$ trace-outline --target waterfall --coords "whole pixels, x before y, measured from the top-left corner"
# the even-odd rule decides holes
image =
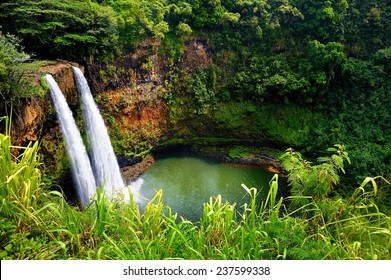
[[[118,193],[125,195],[125,199],[128,200],[127,189],[122,178],[119,167],[104,121],[96,104],[93,99],[89,86],[83,74],[79,68],[73,67],[76,82],[78,90],[81,96],[84,117],[87,134],[91,149],[91,163],[94,175],[98,186],[104,186],[109,198],[113,197]]]
[[[96,189],[95,181],[90,162],[84,145],[78,128],[76,124],[71,111],[58,85],[51,74],[46,74],[45,78],[49,86],[51,96],[65,141],[67,151],[70,161],[72,174],[80,201],[84,207],[90,202],[90,198],[94,196]]]

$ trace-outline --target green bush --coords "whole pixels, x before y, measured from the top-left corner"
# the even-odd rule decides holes
[[[42,0],[38,1],[26,0],[21,1],[3,1],[0,5],[0,25],[2,25],[4,31],[20,36],[28,52],[33,53],[41,58],[63,58],[86,62],[90,62],[91,59],[96,58],[103,60],[113,59],[118,49],[118,25],[117,20],[113,11],[110,7],[98,5],[89,1],[80,0],[74,1],[68,0],[64,1]]]

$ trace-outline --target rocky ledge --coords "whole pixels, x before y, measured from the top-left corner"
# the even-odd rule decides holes
[[[21,104],[16,108],[14,109],[15,113],[13,119],[12,133],[13,141],[16,145],[26,145],[30,141],[36,141],[53,135],[52,127],[53,128],[58,125],[53,121],[54,112],[48,90],[47,90],[44,96],[36,97],[33,96],[24,98],[20,100]],[[76,66],[83,69],[79,64],[66,61],[47,61],[44,66],[38,67],[34,72],[28,74],[29,77],[33,86],[38,87],[42,87],[41,80],[44,74],[51,74],[55,79],[70,105],[74,105],[78,103],[78,97],[73,75],[73,71],[72,66]]]
[[[128,183],[136,179],[143,174],[146,170],[152,166],[155,161],[155,159],[153,155],[148,155],[147,157],[139,162],[135,163],[122,167],[121,168],[121,173],[125,182]]]
[[[260,166],[270,172],[284,176],[286,175],[286,171],[283,166],[281,161],[276,154],[279,153],[268,148],[264,148],[245,146],[192,146],[192,151],[200,155],[207,157],[216,159],[223,162],[226,162],[235,164],[252,165]]]

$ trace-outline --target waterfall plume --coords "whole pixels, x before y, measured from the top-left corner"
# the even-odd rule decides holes
[[[121,193],[127,196],[127,189],[122,178],[117,160],[104,121],[96,104],[93,98],[86,79],[80,69],[76,67],[73,67],[77,87],[81,97],[84,117],[87,134],[90,146],[91,163],[96,182],[99,187],[104,186],[109,198],[113,197],[117,193]]]
[[[73,117],[72,112],[69,107],[64,96],[54,78],[48,73],[45,78],[49,86],[50,92],[65,142],[66,148],[70,161],[73,179],[78,195],[83,207],[87,205],[95,194],[96,190],[96,186],[94,177],[89,159],[83,142],[79,130]]]

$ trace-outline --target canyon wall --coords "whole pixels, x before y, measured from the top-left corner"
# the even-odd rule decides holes
[[[229,131],[220,124],[214,123],[210,116],[202,115],[181,120],[177,118],[172,118],[172,107],[170,102],[175,101],[177,111],[182,111],[184,116],[192,109],[187,102],[182,103],[181,96],[172,97],[170,88],[172,73],[176,71],[190,75],[196,69],[207,69],[213,62],[213,55],[207,42],[194,37],[184,45],[182,57],[175,66],[160,50],[161,42],[157,39],[147,39],[140,43],[138,47],[109,64],[92,63],[84,67],[73,62],[63,61],[53,61],[44,66],[39,67],[33,77],[33,85],[42,87],[42,75],[49,73],[54,77],[65,96],[72,110],[77,123],[83,135],[83,122],[80,104],[73,74],[72,66],[77,66],[84,71],[95,98],[108,128],[109,133],[125,177],[131,179],[135,178],[153,163],[153,158],[147,156],[152,149],[164,142],[182,144],[193,144],[191,137],[224,137],[241,138],[242,132]],[[61,177],[63,172],[69,169],[62,138],[48,90],[42,98],[25,98],[20,106],[16,110],[16,115],[13,119],[13,136],[15,145],[25,145],[30,141],[41,141],[41,152],[45,166],[45,171],[56,177]],[[253,139],[260,138],[256,134]],[[202,143],[211,143],[207,141]]]

